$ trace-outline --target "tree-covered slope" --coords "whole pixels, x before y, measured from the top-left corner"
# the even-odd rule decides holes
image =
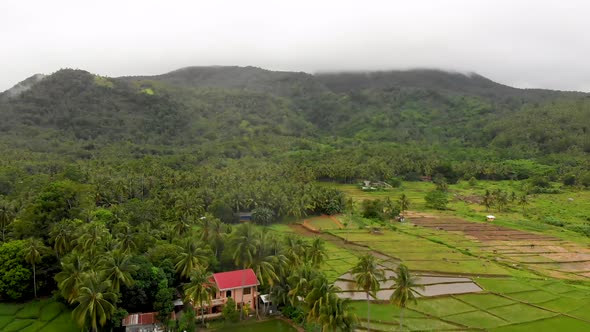
[[[515,158],[542,156],[557,153],[586,154],[589,149],[586,119],[590,117],[590,100],[585,93],[518,89],[499,84],[479,75],[426,70],[311,75],[303,73],[275,72],[252,67],[189,67],[158,76],[108,78],[77,70],[61,70],[36,82],[17,95],[0,99],[0,133],[8,139],[38,140],[41,146],[48,138],[61,141],[109,143],[127,141],[137,144],[187,146],[232,146],[242,151],[231,155],[242,156],[250,151],[270,151],[277,142],[287,142],[287,149],[313,142],[322,143],[331,137],[367,142],[392,142],[402,144],[421,144],[492,149],[501,153],[508,151]]]

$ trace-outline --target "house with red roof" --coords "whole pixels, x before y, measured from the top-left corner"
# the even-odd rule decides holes
[[[213,274],[212,282],[216,284],[216,291],[215,296],[211,301],[211,306],[206,301],[202,304],[207,310],[206,318],[212,318],[220,315],[224,306],[230,297],[235,301],[237,307],[240,308],[245,304],[249,306],[253,311],[256,308],[258,296],[256,287],[260,284],[253,270],[251,269],[238,270],[218,273]],[[201,311],[197,310],[197,317]],[[201,306],[194,306],[198,309]]]

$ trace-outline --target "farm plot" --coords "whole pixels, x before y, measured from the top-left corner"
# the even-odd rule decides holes
[[[459,251],[442,244],[401,232],[388,230],[383,230],[380,234],[370,233],[364,230],[350,230],[345,233],[341,231],[337,232],[333,232],[333,234],[386,255],[400,259],[413,271],[426,272],[438,272],[459,274],[466,275],[509,275],[508,270],[493,262],[464,254]]]
[[[53,300],[42,300],[38,301],[34,301],[24,304],[18,304],[0,303],[0,331],[15,331],[35,332],[39,331],[46,332],[59,332],[78,331],[79,329],[72,321],[70,312],[67,310],[66,306]]]
[[[326,275],[329,281],[333,282],[334,281],[343,274],[352,269],[352,268],[356,263],[358,259],[355,253],[351,251],[344,248],[338,246],[330,242],[326,242],[325,244],[327,256],[327,259],[322,266],[322,270]]]
[[[408,214],[408,218],[413,224],[432,229],[446,231],[455,234],[461,233],[467,238],[479,244],[475,248],[489,257],[498,257],[515,266],[522,266],[530,270],[538,272],[551,277],[586,280],[590,274],[590,249],[573,243],[549,236],[522,231],[491,224],[472,222],[457,218],[437,216],[423,213],[412,212]]]

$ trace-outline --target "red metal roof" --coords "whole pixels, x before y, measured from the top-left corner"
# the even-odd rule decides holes
[[[131,314],[124,318],[122,322],[123,327],[124,326],[141,325],[149,325],[158,323],[157,316],[158,312],[153,312],[151,313],[139,313]]]
[[[247,269],[243,270],[239,270],[226,272],[216,273],[213,276],[214,279],[217,286],[220,291],[231,289],[249,287],[255,286],[259,285],[256,275],[252,269]]]

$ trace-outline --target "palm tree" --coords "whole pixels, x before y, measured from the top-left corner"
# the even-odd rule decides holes
[[[528,197],[526,193],[523,193],[518,199],[518,204],[521,205],[523,213],[524,214],[526,215],[526,207],[529,203],[529,201]]]
[[[62,259],[61,265],[62,271],[56,274],[55,279],[57,281],[58,287],[63,297],[71,304],[78,295],[78,291],[83,280],[83,276],[87,271],[89,266],[83,255],[77,251],[73,251]]]
[[[104,223],[96,221],[85,225],[81,229],[80,227],[81,234],[79,234],[78,238],[74,241],[81,252],[85,252],[92,256],[97,257],[93,254],[96,252],[96,248],[98,248],[103,240],[110,235],[110,234]]]
[[[27,263],[31,264],[33,268],[34,290],[34,297],[37,298],[36,287],[36,264],[40,262],[42,257],[44,253],[48,251],[48,249],[43,243],[40,239],[34,238],[29,238],[26,243],[23,254]]]
[[[249,267],[253,264],[258,246],[259,240],[259,235],[254,225],[249,223],[246,223],[239,226],[236,230],[231,239],[231,243],[233,250],[232,256],[236,265],[245,269]],[[243,309],[240,312],[240,319],[243,319]],[[242,287],[244,283],[245,272],[242,281]],[[243,302],[243,291],[241,302],[243,306]]]
[[[137,247],[134,239],[135,237],[135,233],[129,224],[125,222],[121,222],[116,225],[115,229],[116,233],[116,237],[119,241],[119,245],[121,249],[125,252],[133,252]]]
[[[14,220],[16,213],[16,211],[13,205],[9,202],[3,199],[0,199],[0,226],[2,230],[2,242],[5,242],[5,236],[6,230],[9,224]]]
[[[423,289],[425,286],[418,285],[416,279],[412,277],[410,273],[408,268],[404,264],[400,264],[396,270],[395,285],[394,284],[395,289],[393,293],[390,298],[391,303],[399,307],[400,309],[400,332],[403,327],[403,309],[407,306],[408,302],[412,302],[417,303],[416,298],[416,294],[420,294],[414,289],[417,288]]]
[[[317,320],[321,327],[322,331],[335,331],[339,330],[344,331],[353,331],[358,319],[354,313],[350,309],[350,299],[341,299],[335,294],[331,294],[327,297],[327,301],[320,309],[320,314]]]
[[[375,297],[377,292],[380,288],[380,281],[385,278],[383,269],[379,267],[374,256],[370,254],[365,254],[359,258],[359,260],[353,268],[351,272],[355,277],[355,284],[357,288],[365,291],[367,300],[367,330],[370,331],[370,296]]]
[[[104,326],[109,318],[115,313],[117,298],[117,294],[113,292],[110,282],[106,280],[100,280],[96,273],[88,273],[85,277],[77,295],[74,301],[78,303],[77,307],[72,311],[72,316],[81,328],[86,327],[90,327],[92,331],[97,331],[99,325]]]
[[[192,305],[200,307],[202,316],[202,322],[204,326],[204,306],[203,304],[206,300],[209,305],[211,305],[211,299],[214,295],[216,291],[216,285],[212,282],[213,274],[201,268],[197,268],[191,273],[190,282],[184,285],[184,292],[186,301],[192,303]]]
[[[311,245],[307,249],[306,255],[307,259],[311,262],[314,267],[318,268],[324,262],[327,257],[324,241],[320,237],[315,237],[312,241]]]
[[[402,216],[403,215],[405,211],[409,209],[410,205],[410,202],[408,198],[405,193],[402,193],[398,201],[399,207],[401,211]]]
[[[102,271],[106,280],[110,281],[114,291],[118,293],[119,292],[121,283],[127,286],[131,286],[133,283],[132,273],[137,270],[137,266],[132,263],[131,260],[132,256],[123,251],[117,249],[107,253],[101,260],[100,263]]]
[[[311,286],[310,289],[305,297],[305,302],[309,309],[308,316],[308,320],[312,321],[318,319],[320,315],[322,307],[328,303],[330,295],[335,293],[341,289],[329,282],[325,276],[320,274],[314,278],[309,286]]]
[[[177,272],[181,278],[189,278],[193,271],[200,267],[206,268],[208,264],[208,251],[200,247],[197,243],[190,239],[189,238],[183,247],[178,260],[175,266]]]
[[[58,258],[70,251],[74,233],[76,228],[81,222],[80,220],[63,220],[51,226],[51,229],[49,234],[51,240],[54,244],[53,248]]]

